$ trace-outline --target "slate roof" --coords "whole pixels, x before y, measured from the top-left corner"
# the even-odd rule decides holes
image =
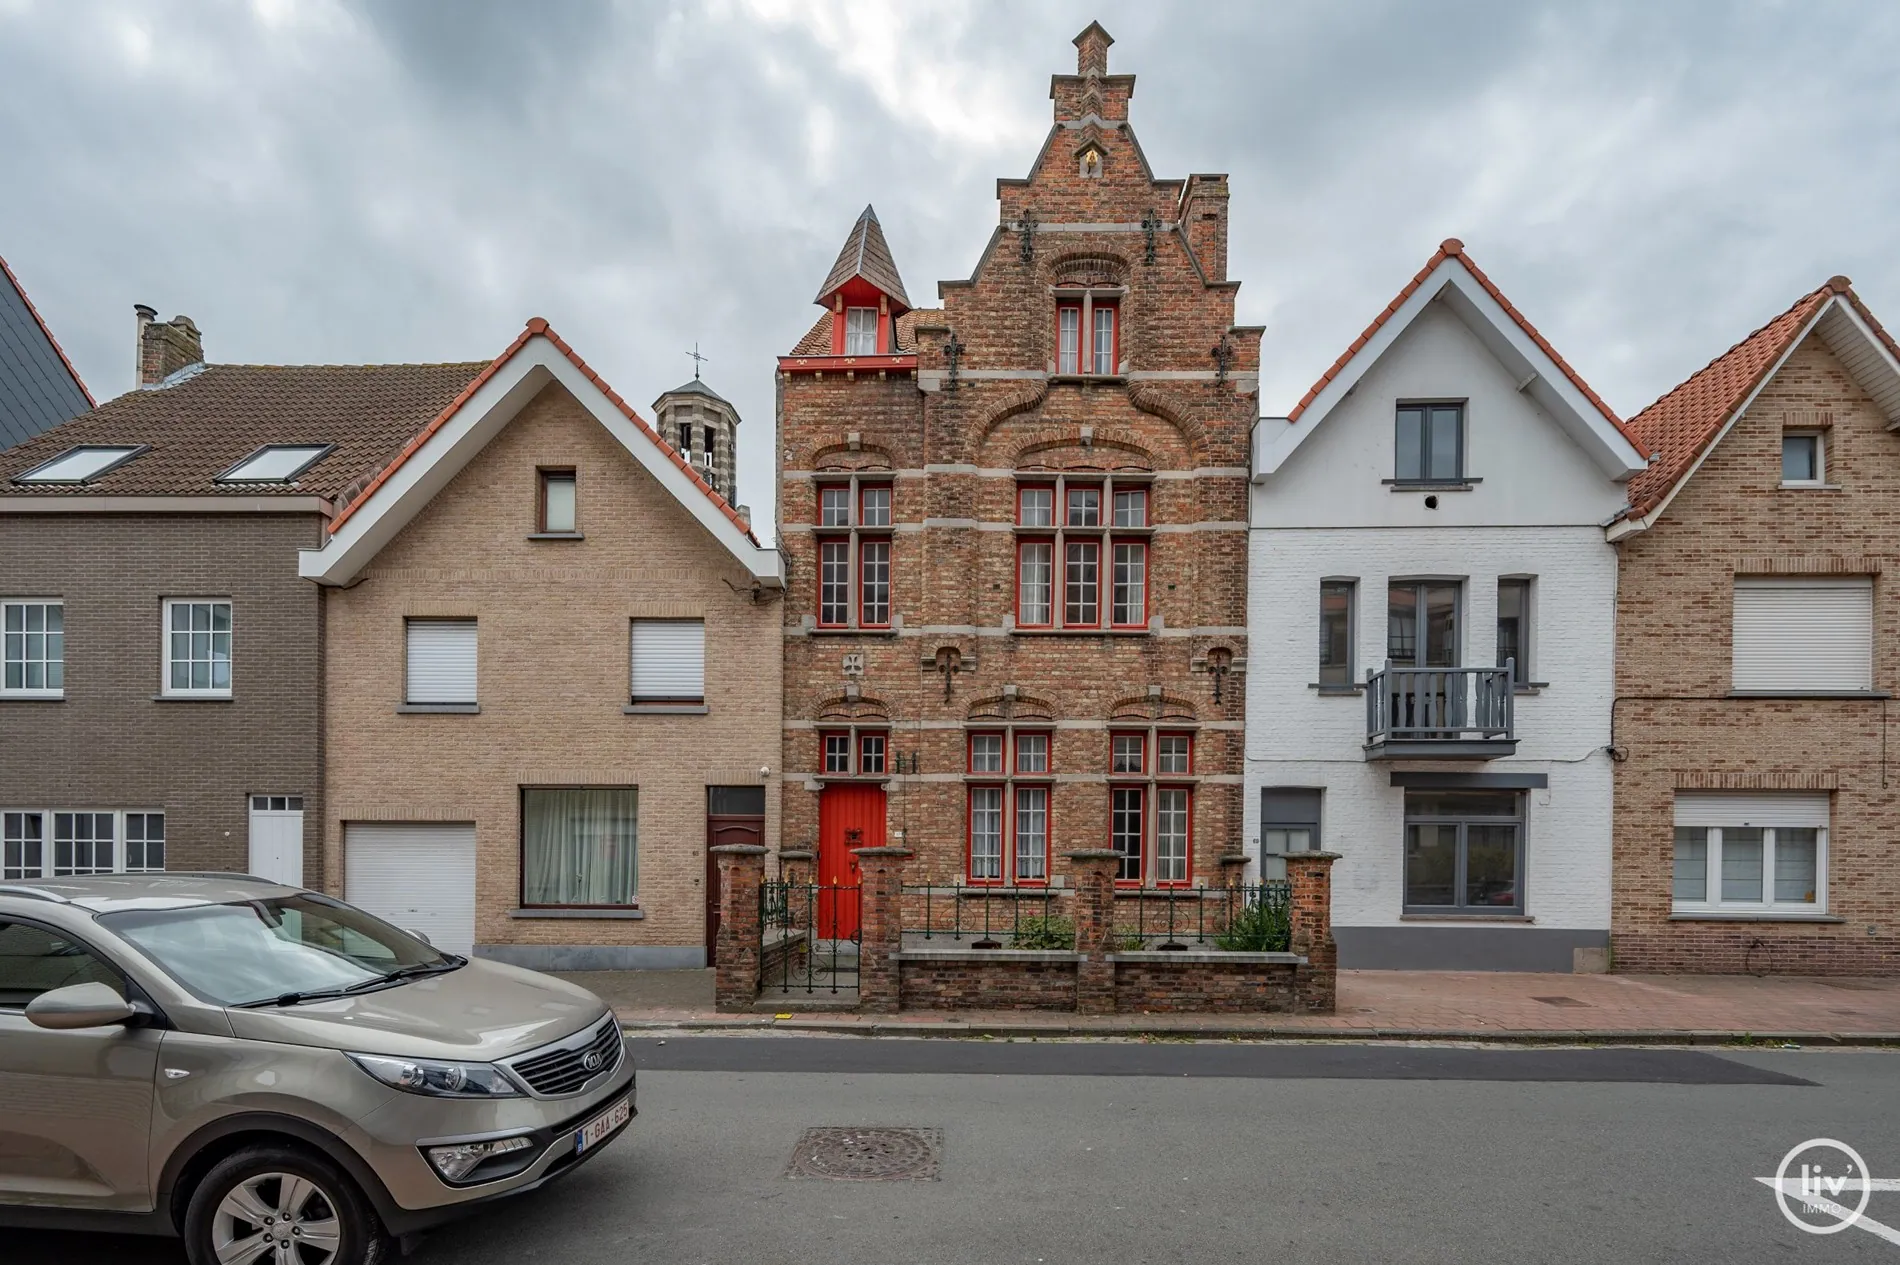
[[[663,394],[657,399],[661,400],[673,395],[690,394],[704,396],[722,403],[731,404],[699,378],[695,378]]]
[[[20,443],[94,406],[94,400],[4,259],[0,257],[0,451]]]
[[[867,204],[848,236],[843,248],[815,298],[814,303],[825,304],[836,290],[855,277],[862,277],[904,309],[910,307],[902,282],[873,207]]]
[[[0,455],[0,495],[69,496],[208,495],[334,496],[385,466],[412,436],[429,424],[490,362],[441,364],[316,366],[212,365],[165,388],[131,391]],[[149,445],[149,450],[85,485],[14,484],[11,478],[77,445]],[[290,484],[222,484],[217,476],[265,444],[334,443],[334,449]]]

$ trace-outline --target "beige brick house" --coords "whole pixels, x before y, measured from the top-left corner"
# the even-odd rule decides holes
[[[999,221],[970,278],[940,282],[941,310],[913,310],[877,218],[866,208],[815,299],[825,312],[779,365],[780,533],[791,579],[785,615],[786,844],[816,849],[821,881],[854,883],[853,845],[893,842],[915,850],[907,881],[1003,889],[1068,883],[1070,850],[1114,848],[1117,882],[1130,889],[1216,886],[1240,867],[1248,433],[1256,415],[1260,330],[1235,325],[1236,282],[1227,276],[1228,185],[1223,175],[1156,178],[1128,123],[1134,76],[1108,73],[1109,34],[1093,23],[1077,39],[1077,73],[1053,76],[1054,122],[1026,177],[999,180]]]
[[[1887,731],[1900,674],[1900,610],[1891,591],[1900,565],[1900,350],[1841,276],[1810,293],[1634,418],[1630,426],[1658,458],[1630,484],[1631,510],[1609,532],[1619,551],[1612,945],[1618,970],[1870,974],[1900,969],[1900,746]]]
[[[701,966],[712,936],[709,842],[775,843],[780,663],[780,561],[697,470],[608,387],[539,319],[391,462],[344,498],[321,547],[302,553],[302,575],[325,586],[325,886],[356,904],[427,933],[442,947],[545,969]]]

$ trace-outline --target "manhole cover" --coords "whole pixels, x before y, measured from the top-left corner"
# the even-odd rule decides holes
[[[1534,996],[1532,1000],[1548,1005],[1560,1007],[1588,1007],[1589,1003],[1566,996]]]
[[[938,1129],[818,1127],[804,1131],[785,1174],[789,1179],[810,1178],[847,1181],[911,1180],[938,1180],[942,1131]]]

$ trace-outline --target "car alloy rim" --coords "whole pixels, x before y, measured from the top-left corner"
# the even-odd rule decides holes
[[[340,1222],[334,1201],[322,1188],[303,1176],[280,1172],[268,1172],[245,1179],[226,1194],[215,1212],[212,1228],[213,1246],[219,1265],[326,1265],[336,1257],[340,1241]]]

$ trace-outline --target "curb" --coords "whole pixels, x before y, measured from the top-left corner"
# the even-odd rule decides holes
[[[1082,1038],[1133,1038],[1364,1043],[1369,1042],[1450,1042],[1510,1046],[1564,1045],[1673,1046],[1723,1046],[1766,1049],[1784,1045],[1875,1048],[1900,1048],[1900,1033],[1820,1032],[1748,1032],[1737,1030],[1501,1030],[1372,1028],[1236,1027],[1217,1023],[1187,1024],[1130,1023],[1109,1027],[1066,1024],[973,1023],[951,1020],[919,1022],[876,1022],[738,1017],[730,1019],[623,1020],[622,1033],[635,1036],[651,1032],[690,1032],[704,1035],[725,1032],[780,1032],[790,1034],[963,1039],[1043,1037]]]

